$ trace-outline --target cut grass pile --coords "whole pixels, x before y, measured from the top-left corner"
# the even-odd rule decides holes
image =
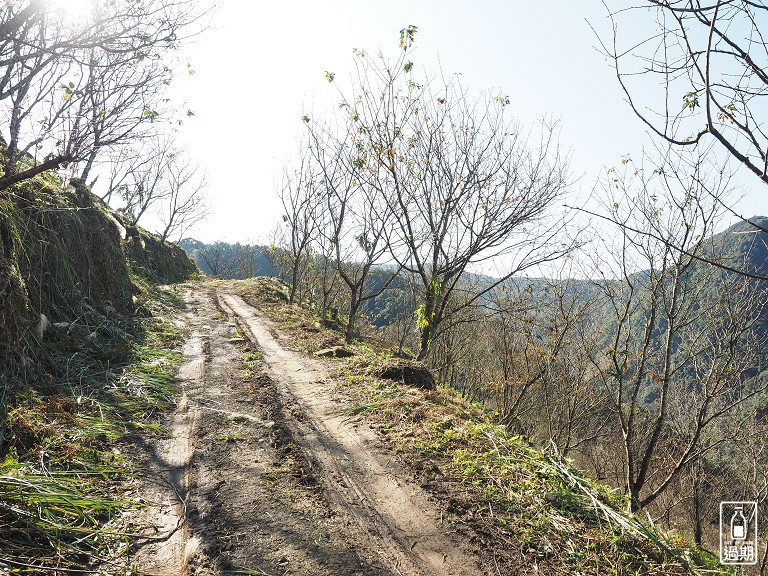
[[[7,419],[12,435],[0,460],[0,573],[50,573],[54,571],[93,570],[95,566],[115,566],[114,573],[122,573],[118,560],[133,539],[128,511],[132,504],[121,491],[129,485],[126,481],[132,474],[132,461],[122,453],[120,440],[132,434],[152,432],[157,426],[150,421],[155,414],[171,406],[176,387],[174,373],[181,356],[174,351],[183,340],[183,330],[171,317],[181,304],[174,290],[145,287],[137,302],[143,314],[138,317],[109,316],[93,311],[62,327],[43,342],[47,365],[57,368],[45,390],[29,390],[19,396]]]

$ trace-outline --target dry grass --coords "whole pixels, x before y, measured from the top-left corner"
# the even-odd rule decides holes
[[[511,434],[478,407],[467,402],[452,390],[442,387],[432,391],[418,390],[376,377],[387,362],[386,356],[358,346],[358,356],[345,360],[337,360],[338,402],[350,417],[373,427],[410,468],[416,480],[440,502],[447,518],[465,535],[472,547],[502,574],[516,573],[577,574],[685,574],[722,573],[713,555],[695,549],[674,533],[664,533],[623,512],[627,503],[621,493],[588,478],[553,451],[536,449],[526,438]],[[270,279],[253,279],[237,285],[237,291],[264,312],[295,342],[313,343],[334,337],[333,331],[313,325],[310,314],[300,307],[286,305],[278,282]],[[299,347],[312,352],[313,344]]]

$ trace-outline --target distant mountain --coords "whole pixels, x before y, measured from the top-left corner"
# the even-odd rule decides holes
[[[740,221],[721,233],[713,237],[713,250],[715,254],[719,253],[724,255],[727,259],[727,263],[734,268],[758,275],[768,276],[768,234],[759,228],[768,230],[768,217],[755,216],[749,219],[754,225],[744,221]]]
[[[220,242],[208,244],[191,238],[187,238],[178,243],[207,275],[223,278],[239,279],[254,276],[277,276],[267,256],[269,248],[264,246],[235,244]],[[725,262],[729,267],[755,274],[768,276],[768,235],[747,222],[740,221],[722,232],[713,236],[709,246],[703,253],[709,258]],[[551,290],[556,286],[573,292],[574,297],[586,297],[598,288],[591,280],[554,281],[542,278],[515,277],[501,283],[482,298],[477,304],[493,309],[495,296],[502,291],[509,293],[526,293],[533,302],[548,298]],[[398,316],[404,314],[412,315],[416,306],[405,278],[397,278],[379,296],[364,303],[363,312],[375,326],[382,327],[388,325]],[[384,284],[392,273],[386,265],[372,269],[369,281],[369,292],[377,292]],[[498,282],[497,278],[480,274],[467,274],[467,281],[477,287],[486,287]],[[702,262],[694,267],[705,281],[710,281],[710,265]],[[759,226],[768,229],[768,217],[756,216],[750,219]],[[632,278],[641,281],[648,276],[648,271],[639,271]],[[768,326],[768,319],[760,324]]]
[[[185,238],[178,243],[196,263],[201,270],[207,275],[226,279],[242,279],[255,276],[276,276],[276,273],[269,260],[267,247],[258,245],[244,245],[239,243],[231,244],[219,241],[209,244],[190,238]]]

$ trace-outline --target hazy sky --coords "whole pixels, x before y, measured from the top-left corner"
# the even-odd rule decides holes
[[[398,0],[257,2],[244,0],[220,0],[209,29],[188,46],[171,96],[182,110],[191,109],[196,113],[180,130],[179,140],[207,170],[213,214],[189,234],[204,241],[263,241],[280,218],[281,208],[275,192],[282,167],[295,151],[302,131],[301,115],[320,116],[339,100],[335,87],[325,82],[324,71],[333,71],[342,80],[353,67],[352,48],[397,57],[400,29],[411,24],[418,26],[413,64],[431,75],[460,73],[464,87],[510,96],[512,113],[529,126],[546,114],[561,120],[561,147],[570,151],[576,187],[585,196],[604,167],[618,164],[625,153],[640,157],[645,131],[624,102],[609,62],[596,50],[597,41],[586,20],[604,35],[611,31],[602,2],[578,0],[546,3],[516,0],[475,2]],[[758,203],[739,204],[748,215],[763,211]],[[760,185],[745,177],[746,192]],[[195,75],[182,73],[188,61]]]

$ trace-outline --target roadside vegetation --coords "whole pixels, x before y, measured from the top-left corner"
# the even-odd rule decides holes
[[[6,425],[10,431],[0,468],[0,567],[14,573],[30,573],[40,570],[77,568],[120,573],[120,558],[137,536],[129,512],[137,503],[130,491],[136,471],[131,453],[131,435],[158,433],[157,417],[172,404],[176,391],[175,368],[181,358],[177,350],[183,339],[183,330],[173,317],[181,304],[175,289],[144,286],[138,300],[141,313],[133,318],[118,315],[108,316],[94,313],[62,328],[55,340],[44,343],[45,359],[60,370],[51,373],[47,390],[29,389],[17,395]]]
[[[203,213],[202,177],[168,141],[162,152],[176,159],[162,164],[157,156],[137,158],[135,145],[155,139],[176,113],[166,105],[165,91],[173,76],[168,58],[192,32],[200,15],[191,1],[92,2],[77,9],[64,3],[32,1],[6,2],[0,8],[1,102],[3,112],[0,124],[0,572],[35,573],[98,570],[99,562],[117,559],[134,536],[126,516],[132,464],[128,448],[131,435],[154,433],[156,416],[171,404],[175,391],[174,368],[182,329],[171,320],[179,301],[172,290],[160,289],[160,283],[184,281],[197,271],[183,251],[167,242]],[[143,214],[160,208],[163,224],[160,235],[151,234],[136,225]],[[99,197],[121,203],[123,211],[112,211]],[[96,197],[91,188],[97,180],[108,185]],[[154,162],[157,169],[148,176],[147,167]]]
[[[622,157],[620,165],[606,169],[594,186],[589,210],[574,203],[567,157],[560,150],[556,126],[543,119],[529,128],[513,117],[504,94],[476,94],[452,76],[421,74],[412,61],[418,28],[409,26],[400,30],[400,50],[392,58],[355,49],[353,78],[342,82],[330,71],[325,76],[340,102],[325,114],[305,115],[306,137],[285,172],[280,191],[284,212],[268,253],[274,274],[287,284],[286,301],[311,307],[321,326],[343,328],[346,345],[371,337],[396,343],[395,354],[417,360],[434,372],[436,379],[488,413],[489,421],[547,451],[552,449],[624,495],[623,508],[669,530],[678,530],[701,548],[720,549],[719,502],[757,499],[761,516],[768,508],[768,417],[768,366],[762,351],[768,343],[765,271],[765,218],[742,219],[728,229],[732,184],[728,160],[669,138],[641,158]],[[658,13],[688,14],[674,3],[661,3]],[[749,17],[751,9],[733,10],[725,21]],[[768,550],[761,554],[756,571],[768,570]],[[735,119],[723,116],[723,129]],[[701,115],[692,102],[688,112]]]
[[[441,382],[435,390],[425,390],[408,381],[398,381],[381,377],[387,367],[404,361],[395,356],[397,344],[377,338],[363,338],[353,345],[354,357],[333,360],[340,409],[359,422],[371,426],[397,454],[423,488],[430,492],[463,530],[471,548],[497,566],[502,574],[537,569],[550,574],[679,574],[721,572],[716,555],[696,547],[688,533],[665,529],[651,522],[646,514],[627,514],[627,497],[622,491],[594,479],[559,452],[554,444],[543,449],[497,421],[496,414]],[[250,303],[268,314],[286,336],[285,344],[312,353],[323,348],[344,343],[344,326],[330,327],[304,306],[288,303],[288,288],[278,279],[256,278],[236,283],[235,290]]]

